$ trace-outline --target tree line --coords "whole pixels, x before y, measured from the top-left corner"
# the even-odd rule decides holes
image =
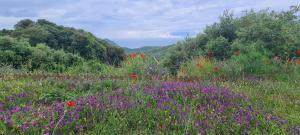
[[[13,64],[14,67],[19,67],[29,61],[23,60],[30,56],[34,57],[34,55],[40,53],[40,55],[47,54],[48,56],[61,57],[58,59],[63,59],[68,57],[69,61],[65,59],[63,63],[67,61],[74,63],[76,63],[76,60],[94,60],[98,61],[102,63],[118,66],[125,57],[124,51],[120,48],[112,45],[105,40],[100,39],[96,37],[91,33],[86,31],[69,27],[60,26],[44,19],[40,19],[35,22],[29,19],[25,19],[20,21],[15,25],[13,30],[8,30],[4,29],[0,31],[0,36],[1,53],[2,57],[0,58],[2,64]],[[54,58],[50,58],[46,61],[57,62]],[[22,63],[18,62],[17,57],[22,57]],[[29,60],[33,62],[37,61],[34,59]],[[37,66],[32,65],[32,69]],[[70,64],[63,65],[68,67]],[[72,59],[77,59],[72,62],[71,58]]]
[[[246,55],[251,58],[256,53],[260,54],[256,56],[262,57],[284,59],[292,59],[297,57],[295,51],[300,49],[300,29],[299,12],[299,6],[291,6],[290,10],[286,11],[278,12],[267,9],[259,11],[249,10],[251,11],[245,11],[241,17],[234,17],[233,13],[228,10],[227,9],[220,18],[219,22],[206,27],[203,33],[199,33],[196,37],[192,38],[187,37],[185,40],[177,43],[167,51],[167,55],[163,60],[164,65],[169,68],[174,75],[180,67],[181,64],[197,56],[205,56],[214,58],[222,61],[230,59],[240,54]]]

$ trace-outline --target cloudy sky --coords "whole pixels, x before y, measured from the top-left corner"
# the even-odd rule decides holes
[[[229,9],[235,12],[237,16],[247,9],[264,9],[268,7],[275,10],[286,10],[292,5],[300,5],[299,0],[56,0],[0,0],[0,29],[11,29],[15,23],[22,19],[27,18],[35,20],[40,18],[47,19],[61,25],[84,29],[93,33],[98,37],[103,38],[108,38],[123,46],[133,48],[144,46],[155,46],[172,44],[188,35],[193,36],[197,33],[203,30],[205,26],[217,21],[219,17],[225,9]]]

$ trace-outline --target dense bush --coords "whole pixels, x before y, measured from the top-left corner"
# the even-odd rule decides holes
[[[261,57],[260,54],[263,53],[263,59],[272,59],[275,57],[281,59],[281,60],[292,59],[296,57],[295,51],[300,49],[300,24],[298,15],[299,11],[299,7],[291,7],[290,11],[277,12],[268,10],[264,10],[256,12],[252,10],[245,12],[245,14],[238,18],[234,18],[232,13],[226,10],[220,18],[220,22],[207,27],[204,32],[199,34],[194,38],[188,38],[184,41],[179,42],[168,50],[168,54],[164,59],[164,65],[170,69],[171,73],[176,74],[181,64],[191,59],[196,56],[206,56],[220,60],[224,60],[229,59],[239,53],[244,53],[248,51],[254,51],[252,50],[248,50],[244,51],[239,49],[246,49],[250,45],[254,45],[255,47],[260,49],[258,53],[253,52],[249,52],[249,54],[242,55],[239,57],[245,57],[245,61],[251,62],[254,57]],[[252,53],[254,54],[247,61],[246,58]],[[249,66],[247,70],[253,70]]]
[[[113,65],[119,65],[124,58],[124,51],[120,48],[112,45],[105,40],[100,39],[96,38],[93,34],[85,31],[67,27],[59,26],[53,23],[43,19],[40,19],[35,22],[26,18],[25,20],[22,20],[15,25],[15,30],[4,30],[0,31],[0,35],[4,36],[4,35],[13,37],[18,38],[23,38],[27,39],[31,46],[35,46],[40,43],[43,43],[53,49],[58,50],[62,50],[70,53],[77,54],[86,59],[90,59],[99,60],[105,63]]]
[[[300,80],[300,66],[292,62],[280,60],[279,58],[269,59],[267,54],[263,51],[257,48],[257,46],[253,44],[243,48],[244,53],[238,54],[229,59],[225,61],[220,61],[212,59],[201,57],[196,57],[186,62],[181,64],[180,68],[177,73],[177,76],[195,77],[202,80],[229,80],[227,79],[233,80],[237,80],[250,77],[261,78],[275,80],[287,81]]]
[[[181,65],[180,69],[178,72],[178,76],[193,77],[197,77],[197,79],[206,80],[210,79],[211,80],[218,78],[220,78],[224,76],[223,74],[223,70],[219,64],[214,61],[207,58],[201,57],[194,58],[193,59]]]
[[[14,68],[19,69],[24,68],[30,70],[30,71],[37,70],[53,71],[60,72],[65,71],[65,69],[71,66],[72,66],[76,65],[84,60],[80,57],[76,55],[70,53],[66,53],[60,50],[56,51],[43,44],[38,44],[34,47],[30,46],[30,45],[27,41],[23,40],[17,40],[17,39],[6,36],[0,36],[0,63],[3,65],[10,65]]]

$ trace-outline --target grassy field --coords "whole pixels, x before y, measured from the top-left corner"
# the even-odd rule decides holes
[[[300,116],[299,110],[300,88],[299,81],[289,74],[269,72],[260,76],[242,74],[233,70],[225,64],[204,58],[199,58],[181,66],[177,76],[170,75],[154,60],[147,58],[143,55],[133,54],[118,68],[104,66],[97,70],[93,70],[90,74],[90,67],[74,67],[68,72],[60,74],[40,71],[30,72],[23,70],[16,70],[8,67],[1,68],[0,97],[0,134],[104,134],[299,134]],[[275,66],[265,65],[261,68],[273,70]],[[298,66],[294,67],[296,73]],[[277,75],[279,79],[272,77]]]
[[[0,126],[0,134],[116,134],[299,134],[300,115],[299,111],[300,87],[299,82],[288,82],[253,79],[244,79],[233,81],[219,80],[221,81],[187,81],[189,82],[170,80],[145,80],[130,76],[126,79],[121,79],[95,78],[87,76],[75,76],[71,77],[63,74],[56,76],[37,74],[41,77],[26,75],[26,74],[21,77],[16,77],[14,73],[9,75],[2,75],[0,85],[0,117],[1,121]]]
[[[270,135],[300,135],[300,15],[300,5],[293,5],[287,10],[282,11],[276,6],[275,10],[267,9],[246,9],[236,14],[231,10],[225,10],[216,22],[211,25],[201,22],[207,20],[207,14],[197,13],[199,8],[204,12],[216,8],[218,12],[222,9],[213,6],[208,9],[198,2],[175,2],[167,1],[167,6],[162,6],[163,10],[155,10],[147,15],[147,4],[141,1],[134,1],[133,6],[142,6],[143,12],[141,17],[130,10],[113,8],[113,13],[106,12],[101,19],[104,23],[97,23],[100,27],[109,24],[122,25],[122,28],[118,26],[108,27],[113,29],[99,29],[96,33],[103,35],[107,34],[112,38],[117,34],[116,42],[133,47],[152,43],[164,45],[168,39],[175,42],[168,46],[154,47],[144,47],[136,49],[122,48],[113,41],[95,36],[94,31],[88,32],[85,28],[96,30],[92,16],[85,15],[91,21],[84,21],[61,14],[56,19],[46,18],[62,22],[59,24],[37,17],[42,17],[39,12],[36,17],[13,15],[8,16],[15,21],[9,21],[10,28],[0,30],[0,135],[71,135],[75,134],[90,135],[145,135],[167,134],[178,135],[241,135],[255,134]],[[74,28],[69,25],[78,23],[69,23],[78,20],[84,22],[83,29]],[[177,21],[176,17],[191,18],[191,22]],[[135,21],[129,24],[115,23],[125,19],[123,15],[127,14],[125,21]],[[165,24],[170,21],[170,26],[154,24],[156,19]],[[175,3],[193,6],[185,8],[176,7]],[[116,2],[112,5],[122,5],[130,1]],[[82,10],[91,5],[82,3]],[[95,7],[96,1],[86,1]],[[150,26],[136,25],[140,21]],[[81,18],[84,13],[89,14],[93,12],[83,12],[78,14]],[[162,15],[164,18],[156,18],[151,15]],[[194,24],[204,25],[202,29]],[[99,2],[103,7],[107,2]],[[185,11],[179,14],[172,11]],[[17,18],[22,19],[13,25]],[[146,15],[147,19],[138,20]],[[114,21],[105,21],[107,17]],[[158,5],[165,4],[160,0]],[[13,6],[18,3],[6,4]],[[68,27],[61,25],[67,23]],[[285,6],[292,2],[286,2]],[[238,6],[245,8],[250,6]],[[196,4],[200,4],[200,8]]]

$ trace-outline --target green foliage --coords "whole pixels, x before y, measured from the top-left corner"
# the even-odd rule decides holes
[[[247,74],[253,74],[262,75],[267,72],[270,70],[267,70],[271,68],[269,63],[270,61],[266,53],[262,53],[265,52],[263,48],[262,47],[258,48],[260,46],[256,44],[252,44],[248,46],[245,45],[240,47],[241,54],[237,56],[233,56],[230,61],[234,62],[237,64],[235,69],[241,69],[241,71]]]
[[[196,88],[203,83],[190,83],[191,87],[181,86],[189,83],[177,82],[164,82],[156,81],[152,82],[140,80],[137,85],[131,86],[128,81],[120,80],[97,80],[81,76],[77,76],[72,79],[55,79],[48,77],[41,81],[34,81],[29,76],[24,78],[16,78],[13,80],[4,80],[0,82],[0,89],[7,92],[0,94],[0,102],[3,108],[3,116],[11,116],[12,125],[4,120],[0,121],[0,134],[42,134],[53,133],[53,129],[60,119],[62,119],[63,126],[58,126],[55,133],[60,134],[124,134],[128,133],[133,134],[187,134],[185,133],[197,134],[201,128],[203,133],[212,134],[240,134],[244,132],[251,134],[290,134],[294,131],[288,130],[295,125],[299,125],[300,120],[297,102],[300,96],[298,91],[299,85],[295,82],[285,82],[265,80],[257,80],[257,83],[245,80],[218,82],[219,86],[244,94],[236,97],[222,97],[233,93],[223,92],[218,90],[210,95],[198,92],[207,87]],[[222,111],[222,102],[226,102],[232,100],[232,104],[238,106],[237,108],[233,107],[227,108]],[[143,91],[148,89],[153,90],[153,93],[160,93],[157,97]],[[210,128],[202,128],[201,122],[205,122],[211,125]],[[70,101],[74,101],[75,105],[71,108],[66,104]],[[246,121],[249,117],[249,122],[238,123],[238,120]],[[75,84],[75,88],[70,89],[70,84]],[[216,86],[210,83],[208,87],[212,87]],[[287,120],[285,124],[280,124],[280,122]],[[209,59],[201,59],[209,63]],[[239,99],[245,95],[245,100]],[[164,92],[166,95],[160,97]],[[201,107],[206,104],[208,107]],[[211,60],[210,64],[215,64]],[[175,85],[167,85],[173,83]],[[192,98],[188,98],[189,94]]]
[[[59,72],[66,71],[64,70],[70,66],[73,66],[83,61],[84,60],[80,57],[76,55],[68,53],[66,53],[60,50],[58,51],[54,50],[43,44],[38,44],[34,47],[30,46],[30,45],[27,41],[23,40],[17,40],[13,38],[7,36],[3,36],[5,37],[0,37],[0,63],[6,65],[10,65],[14,68],[19,69],[23,68],[27,69],[31,71],[37,70],[41,70]]]
[[[276,81],[266,80],[262,80],[260,81],[256,80],[248,81],[244,80],[241,80],[237,81],[228,81],[221,83],[222,86],[229,87],[233,89],[235,91],[247,95],[253,104],[253,106],[259,110],[264,110],[267,112],[273,113],[283,118],[286,118],[293,123],[299,123],[300,121],[300,116],[299,118],[300,112],[297,110],[300,109],[300,106],[297,105],[296,101],[300,94],[299,92],[296,92],[300,87],[296,82],[291,82],[293,81],[288,82]],[[254,81],[258,81],[258,82],[254,83],[252,82]]]
[[[65,101],[69,99],[72,99],[73,96],[67,93],[63,93],[59,91],[50,91],[48,92],[42,93],[39,98],[40,102],[46,103],[48,104],[53,103],[58,101],[62,102],[60,101]]]
[[[178,72],[178,76],[195,77],[197,77],[197,79],[206,80],[211,80],[224,76],[224,72],[220,65],[215,61],[211,60],[207,58],[201,57],[194,58],[193,59],[181,65],[180,69]]]
[[[172,50],[171,50],[167,57],[169,58],[163,60],[163,63],[165,67],[168,67],[170,73],[174,75],[175,73],[176,75],[176,73],[179,68],[181,63],[187,59],[186,57],[187,57],[184,51],[180,51],[181,47],[177,46]]]
[[[219,37],[214,40],[210,40],[207,44],[207,46],[206,46],[208,51],[213,53],[213,54],[216,59],[220,59],[220,60],[229,58],[231,54],[231,49],[230,44],[226,38],[222,37]]]
[[[25,19],[20,21],[14,26],[16,30],[17,29],[24,29],[32,26],[36,23],[29,19]]]
[[[240,52],[233,56],[229,59],[225,61],[219,61],[211,59],[200,57],[201,58],[196,57],[186,62],[181,64],[179,71],[177,73],[178,76],[184,76],[197,77],[204,80],[211,79],[225,79],[236,80],[236,79],[250,76],[254,76],[262,78],[268,78],[268,79],[285,81],[300,80],[299,76],[300,70],[299,65],[292,63],[288,61],[285,61],[277,57],[270,59],[267,51],[258,43],[254,43],[250,44],[236,44],[232,47]],[[214,67],[218,69],[217,71],[214,71]]]
[[[300,28],[299,17],[296,16],[299,12],[299,7],[293,6],[290,10],[282,12],[278,12],[267,10],[263,10],[256,12],[252,10],[246,12],[240,17],[234,18],[232,13],[226,10],[220,18],[220,22],[207,27],[204,31],[205,32],[198,35],[194,38],[187,38],[185,41],[179,42],[166,52],[168,53],[164,59],[164,64],[174,75],[178,69],[180,64],[200,55],[206,55],[221,60],[230,59],[228,58],[234,57],[236,52],[246,53],[247,51],[238,50],[244,48],[249,48],[246,46],[253,45],[257,48],[261,48],[254,51],[259,51],[259,53],[251,52],[247,54],[240,56],[239,61],[246,65],[246,61],[250,62],[257,58],[262,59],[272,59],[277,56],[280,59],[292,59],[296,57],[295,51],[299,50],[300,40]],[[252,67],[249,67],[247,72],[252,72]],[[246,59],[249,55],[249,60]],[[262,53],[263,57],[259,54]],[[259,69],[253,69],[253,71]],[[255,50],[247,50],[251,51]],[[261,50],[265,51],[261,52]]]
[[[292,51],[296,49],[300,42],[297,40],[300,36],[299,32],[300,24],[299,22],[295,21],[298,9],[293,8],[289,11],[283,12],[281,13],[277,13],[273,11],[269,12],[266,10],[256,13],[253,11],[247,12],[246,15],[239,19],[239,24],[237,25],[241,28],[237,32],[239,42],[244,43],[248,43],[259,42],[265,49],[269,51],[270,57],[278,56],[283,58],[292,55],[296,55]]]
[[[133,49],[128,48],[124,47],[123,49],[124,49],[126,54],[137,53],[141,53],[145,54],[158,58],[163,58],[165,56],[165,52],[167,52],[171,47],[172,49],[173,45],[170,45],[166,46],[147,46],[139,48]]]
[[[137,56],[132,57],[128,57],[126,61],[123,64],[122,62],[123,73],[122,75],[128,76],[132,74],[135,74],[139,76],[144,75],[145,75],[145,70],[144,70],[146,67],[146,60],[140,57],[140,54],[133,54]]]
[[[53,23],[43,19],[40,19],[35,22],[26,18],[25,20],[22,20],[15,25],[15,30],[11,31],[4,30],[0,31],[0,35],[4,36],[4,35],[13,37],[18,38],[23,38],[27,39],[31,46],[35,46],[40,43],[43,43],[53,49],[58,50],[62,50],[69,53],[77,54],[86,59],[92,60],[98,60],[104,63],[114,65],[119,65],[124,58],[125,54],[123,50],[119,47],[113,46],[108,42],[104,40],[96,38],[93,34],[85,31],[67,27],[59,26]]]
[[[237,20],[233,18],[233,13],[228,10],[225,10],[223,14],[220,18],[220,23],[215,23],[211,26],[207,26],[205,30],[204,31],[205,35],[206,33],[207,35],[210,40],[215,39],[220,37],[224,37],[225,38],[230,42],[231,42],[236,39],[237,35],[236,36],[237,27],[236,22]]]

